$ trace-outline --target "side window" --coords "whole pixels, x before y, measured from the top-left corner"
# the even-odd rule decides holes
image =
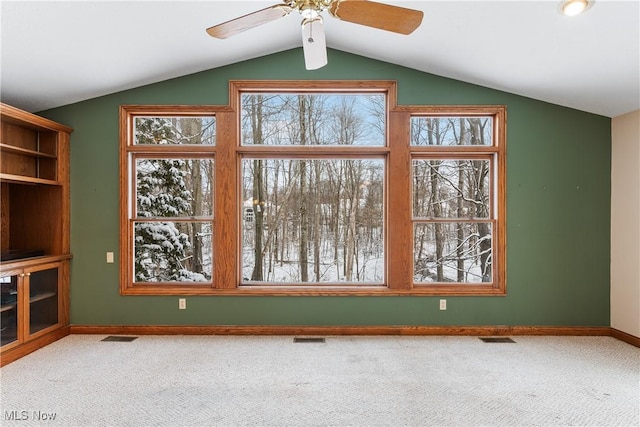
[[[216,122],[215,115],[197,116],[172,111],[168,112],[156,111],[152,114],[138,113],[134,110],[124,110],[128,133],[123,149],[125,181],[123,185],[125,196],[122,200],[126,201],[122,247],[124,255],[123,278],[126,289],[149,286],[172,287],[183,287],[189,285],[203,285],[211,287],[214,258],[213,239],[215,226],[214,213]]]
[[[455,286],[479,286],[486,285],[498,289],[504,289],[504,182],[504,141],[500,141],[500,133],[496,131],[497,123],[501,128],[503,119],[502,114],[467,116],[461,115],[439,116],[416,114],[411,117],[411,196],[413,236],[413,282],[416,287],[433,285],[439,288]]]

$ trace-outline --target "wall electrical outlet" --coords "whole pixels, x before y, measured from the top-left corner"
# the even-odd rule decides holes
[[[447,308],[447,300],[445,299],[440,299],[439,304],[439,309],[442,310],[446,310]]]
[[[184,298],[179,298],[179,309],[181,310],[185,310],[186,308],[186,299]]]
[[[114,252],[106,252],[106,262],[109,263],[114,263]]]

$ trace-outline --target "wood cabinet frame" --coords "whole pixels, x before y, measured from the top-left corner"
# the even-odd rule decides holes
[[[2,156],[0,164],[1,208],[1,248],[3,255],[19,249],[38,249],[37,253],[12,255],[11,260],[0,261],[0,269],[4,277],[16,271],[19,276],[51,268],[58,268],[57,287],[57,322],[37,332],[29,333],[29,280],[27,276],[19,278],[18,325],[18,340],[2,347],[0,364],[6,364],[68,334],[69,316],[70,210],[69,153],[71,128],[5,104],[0,104],[0,114],[2,127],[0,145]]]
[[[121,257],[120,292],[126,295],[487,295],[506,295],[506,106],[397,106],[396,81],[229,81],[229,106],[157,106],[125,105],[120,107],[120,187],[120,245]],[[385,210],[386,278],[383,286],[353,285],[241,285],[239,263],[240,245],[239,178],[240,162],[243,157],[272,157],[278,155],[289,158],[327,158],[334,154],[385,158],[387,174]],[[129,225],[131,202],[130,161],[132,153],[162,151],[163,147],[137,147],[132,145],[132,118],[138,115],[159,116],[216,114],[217,140],[215,146],[200,147],[195,151],[215,158],[216,169],[215,176],[216,187],[214,219],[215,224],[213,281],[211,285],[147,284],[135,284],[130,280],[133,255]],[[479,155],[494,156],[496,165],[494,190],[495,226],[494,256],[497,261],[494,284],[490,285],[457,284],[417,285],[413,283],[413,235],[411,211],[411,159],[417,156],[432,156],[443,152],[448,156],[468,156]],[[380,147],[299,147],[241,146],[240,141],[240,95],[246,93],[359,93],[368,92],[385,93],[387,100],[387,143]],[[410,147],[410,119],[415,116],[457,116],[492,116],[495,145],[469,147]],[[193,152],[193,148],[173,147],[174,152]]]

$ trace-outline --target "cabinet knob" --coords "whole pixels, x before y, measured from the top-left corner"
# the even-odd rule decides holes
[[[32,273],[26,273],[26,275],[28,278],[31,274]]]

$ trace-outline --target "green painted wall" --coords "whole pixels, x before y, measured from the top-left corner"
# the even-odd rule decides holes
[[[520,325],[609,326],[610,182],[610,119],[333,50],[329,50],[329,65],[317,71],[304,71],[301,50],[294,49],[269,56],[154,84],[42,112],[44,116],[73,127],[71,155],[72,229],[71,323],[83,325],[431,325]],[[105,264],[105,252],[118,252],[118,107],[122,104],[228,104],[228,79],[343,79],[347,80],[388,79],[398,81],[398,103],[403,104],[505,104],[508,110],[507,271],[507,297],[448,297],[448,311],[438,311],[438,297],[283,297],[225,296],[187,297],[188,309],[179,311],[176,296],[119,296],[118,264]]]

